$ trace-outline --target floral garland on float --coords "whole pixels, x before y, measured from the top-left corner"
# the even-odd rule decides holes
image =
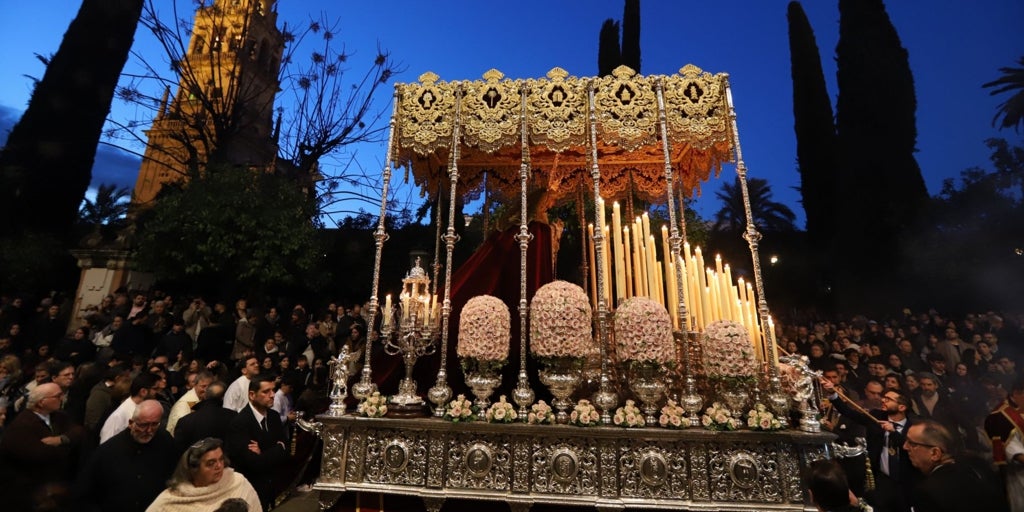
[[[672,332],[673,328],[671,317],[663,305],[649,298],[638,296],[625,300],[615,311],[613,324],[616,352],[620,360],[625,362],[628,366],[630,388],[642,404],[645,422],[653,426],[657,421],[658,404],[666,391],[664,372],[666,367],[675,364],[675,346]]]
[[[564,281],[556,280],[541,287],[535,294],[530,305],[530,350],[532,355],[540,361],[543,367],[539,373],[541,382],[547,386],[554,397],[552,404],[558,412],[556,416],[558,422],[563,424],[569,421],[568,408],[572,406],[571,397],[581,380],[583,363],[588,356],[596,352],[592,329],[592,312],[589,298],[584,290],[578,285]]]
[[[475,404],[479,410],[486,411],[490,403],[489,399],[495,388],[501,385],[500,370],[508,361],[510,334],[510,312],[504,302],[488,294],[471,298],[463,308],[460,316],[457,352],[465,376],[465,380],[476,398]]]
[[[717,394],[734,419],[743,424],[740,420],[744,411],[750,394],[750,388],[756,381],[758,367],[751,339],[747,330],[741,323],[730,320],[718,320],[706,326],[701,338],[702,364],[709,381],[717,387]]]
[[[364,417],[377,418],[385,416],[388,411],[387,404],[388,398],[386,395],[382,395],[379,391],[375,391],[370,395],[363,399],[357,406],[356,413]]]

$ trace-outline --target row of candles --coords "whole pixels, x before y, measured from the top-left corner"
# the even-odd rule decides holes
[[[602,247],[603,269],[603,295],[610,308],[633,296],[646,296],[665,306],[671,316],[674,328],[682,328],[679,316],[679,281],[675,278],[677,269],[681,269],[682,295],[687,308],[688,324],[685,330],[703,331],[708,325],[717,320],[733,320],[744,326],[749,333],[753,351],[760,362],[769,361],[777,362],[777,350],[773,350],[775,333],[773,319],[767,318],[767,329],[763,330],[758,313],[757,300],[752,284],[740,277],[734,285],[730,266],[723,263],[720,255],[716,255],[714,268],[706,267],[701,247],[694,247],[692,253],[690,244],[686,241],[678,260],[672,262],[667,225],[661,227],[661,247],[662,259],[658,257],[656,240],[651,232],[649,215],[645,212],[630,225],[622,225],[620,206],[616,201],[612,206],[612,225],[610,229],[605,222],[605,202],[599,198],[597,204],[599,226],[588,225],[589,240],[593,240],[596,228],[604,234],[605,242]],[[592,306],[597,309],[597,272],[592,270],[590,277]],[[589,268],[596,270],[595,245],[591,242],[589,246]]]
[[[417,294],[402,292],[399,297],[401,304],[401,312],[400,327],[404,328],[417,327],[427,327],[436,323],[440,318],[440,304],[437,294],[430,295],[425,293]],[[385,296],[385,303],[382,313],[382,330],[391,330],[394,326],[394,308],[391,293]],[[414,315],[417,326],[412,325]]]

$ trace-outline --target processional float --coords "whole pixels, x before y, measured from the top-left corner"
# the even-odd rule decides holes
[[[382,343],[388,354],[401,356],[407,369],[396,396],[381,397],[373,380],[373,350],[367,347],[362,372],[351,392],[361,403],[356,413],[345,413],[343,392],[331,393],[335,405],[315,422],[300,422],[324,440],[322,471],[316,485],[325,508],[344,491],[368,491],[421,496],[430,511],[439,510],[447,497],[505,501],[518,511],[537,503],[592,505],[601,508],[666,508],[698,510],[802,510],[810,507],[799,476],[808,463],[826,456],[831,434],[819,433],[812,376],[795,361],[781,373],[758,257],[759,232],[753,222],[728,75],[707,73],[690,64],[672,76],[641,76],[623,66],[607,77],[577,78],[556,67],[542,79],[511,80],[492,69],[481,80],[444,82],[428,71],[417,83],[396,85],[382,184],[369,311],[372,343]],[[432,281],[417,260],[395,305],[389,294],[381,307],[379,284],[389,186],[398,166],[427,194],[455,198],[481,194],[519,205],[519,368],[512,406],[502,399],[491,407],[489,397],[495,386],[492,361],[481,354],[467,374],[477,402],[453,398],[448,369],[453,253],[456,243],[455,200],[448,201],[447,224],[442,235],[439,210]],[[743,194],[753,282],[734,285],[728,266],[704,270],[703,255],[686,241],[682,200],[729,162],[734,163]],[[584,227],[584,203],[593,204],[593,220],[582,252],[584,288],[558,280],[528,303],[526,276],[530,242],[528,195],[541,189],[551,203],[575,201]],[[507,357],[509,311],[500,301],[474,298],[464,309],[459,340]],[[439,352],[440,367],[426,398],[433,406],[433,417],[422,417],[426,401],[417,394],[412,369],[418,358]],[[667,205],[667,226],[662,228],[661,257],[647,215],[634,216],[633,199]],[[527,369],[528,349],[545,363],[539,375],[554,397],[558,415],[536,400]],[[594,395],[574,403],[584,357],[600,370]],[[612,227],[607,226],[605,203],[624,199],[627,221],[622,223],[619,202],[613,204]],[[793,405],[798,408],[798,429],[786,429]],[[547,307],[564,313],[545,317],[534,315]],[[575,311],[585,315],[583,327],[571,323]],[[443,240],[445,263],[438,261]]]

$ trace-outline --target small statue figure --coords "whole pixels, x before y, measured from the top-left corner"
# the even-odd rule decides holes
[[[328,366],[330,370],[331,386],[329,392],[329,396],[332,401],[330,409],[332,415],[339,415],[343,413],[345,408],[344,401],[348,392],[348,388],[347,384],[349,376],[348,368],[350,357],[348,345],[343,345],[338,356],[330,358],[328,362]]]

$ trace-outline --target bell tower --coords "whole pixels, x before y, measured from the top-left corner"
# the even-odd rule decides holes
[[[275,0],[202,0],[196,14],[190,39],[175,68],[178,73],[178,91],[172,96],[168,86],[151,128],[145,132],[148,140],[132,199],[133,207],[146,207],[165,184],[187,178],[190,173],[203,171],[209,161],[266,170],[274,165],[278,149],[273,124],[273,103],[280,84],[279,73],[284,46],[284,36],[276,25],[277,16]]]

